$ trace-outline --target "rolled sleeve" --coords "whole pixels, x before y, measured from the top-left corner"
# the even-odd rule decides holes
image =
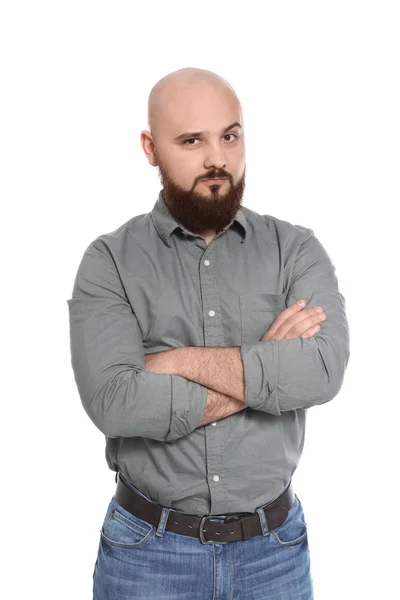
[[[165,373],[156,373],[144,370],[144,351],[140,327],[134,311],[128,300],[114,264],[105,247],[92,242],[85,252],[77,272],[71,298],[67,300],[69,310],[71,361],[77,386],[83,406],[90,418],[100,431],[108,437],[145,437],[160,441],[173,441],[191,432],[198,426],[205,406],[207,388],[178,376]]]
[[[254,344],[248,343],[242,345],[240,350],[244,369],[245,399],[249,407],[279,416],[284,411],[307,408],[330,401],[336,396],[341,388],[350,354],[350,336],[345,310],[345,298],[339,291],[335,268],[327,252],[311,230],[297,226],[303,233],[294,261],[291,279],[286,298],[286,307],[303,298],[307,301],[306,307],[322,306],[327,315],[327,319],[321,323],[321,329],[315,334],[308,338],[301,337],[277,340],[272,339],[258,342]]]
[[[277,395],[278,367],[278,349],[276,340],[271,340],[267,342],[259,342],[254,345],[250,343],[244,344],[240,347],[240,351],[244,370],[245,396],[245,401],[248,406],[256,410],[264,410],[279,417],[281,413],[279,409]]]
[[[176,375],[171,375],[172,392],[170,429],[165,441],[174,441],[179,438],[187,435],[198,428],[203,416],[206,404],[208,388],[204,386],[193,382],[183,377]]]

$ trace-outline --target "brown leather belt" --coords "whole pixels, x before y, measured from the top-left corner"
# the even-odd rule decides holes
[[[251,513],[232,513],[224,518],[223,522],[217,522],[211,520],[223,518],[216,515],[212,515],[201,517],[180,512],[171,509],[165,526],[166,530],[180,534],[200,538],[201,543],[223,543],[248,539],[256,535],[262,534],[259,514],[257,512]],[[117,502],[126,510],[132,514],[158,527],[162,511],[162,506],[150,501],[131,490],[123,481],[121,474],[119,472],[117,487],[114,496]],[[292,481],[289,486],[279,497],[262,507],[264,511],[269,531],[275,529],[284,523],[295,498]]]

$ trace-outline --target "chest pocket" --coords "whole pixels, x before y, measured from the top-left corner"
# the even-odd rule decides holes
[[[248,343],[255,343],[259,341],[269,328],[274,320],[282,311],[286,309],[285,294],[255,293],[240,294],[239,299],[241,323],[241,344]]]

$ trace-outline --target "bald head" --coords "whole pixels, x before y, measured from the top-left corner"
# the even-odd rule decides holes
[[[148,125],[155,143],[162,130],[166,120],[175,121],[185,111],[190,114],[191,107],[195,108],[196,104],[207,99],[222,102],[227,102],[239,109],[241,114],[241,104],[231,85],[222,77],[211,71],[189,67],[168,73],[154,85],[148,97]]]
[[[241,104],[231,85],[216,73],[198,68],[184,68],[166,75],[153,86],[148,99],[148,129],[141,132],[141,144],[150,164],[158,168],[163,190],[164,201],[177,219],[192,231],[222,226],[230,221],[240,205],[244,189],[245,169],[245,152],[243,119]]]

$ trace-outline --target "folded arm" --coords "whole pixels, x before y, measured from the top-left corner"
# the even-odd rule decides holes
[[[140,328],[132,308],[127,299],[117,269],[106,245],[97,239],[86,249],[77,272],[71,298],[67,300],[69,310],[71,359],[75,379],[83,406],[93,423],[108,437],[128,437],[139,436],[151,438],[158,441],[171,442],[189,433],[198,427],[203,416],[207,398],[207,388],[178,375],[144,371],[144,352]]]
[[[349,344],[349,333],[345,310],[345,299],[338,289],[338,283],[334,267],[327,252],[311,230],[307,229],[297,252],[291,275],[286,300],[286,307],[303,297],[309,306],[322,306],[328,317],[321,325],[320,331],[312,337],[265,341],[245,344],[238,348],[193,347],[177,349],[175,372],[186,378],[244,401],[249,407],[279,416],[282,412],[322,404],[334,398],[341,388],[350,353]]]

